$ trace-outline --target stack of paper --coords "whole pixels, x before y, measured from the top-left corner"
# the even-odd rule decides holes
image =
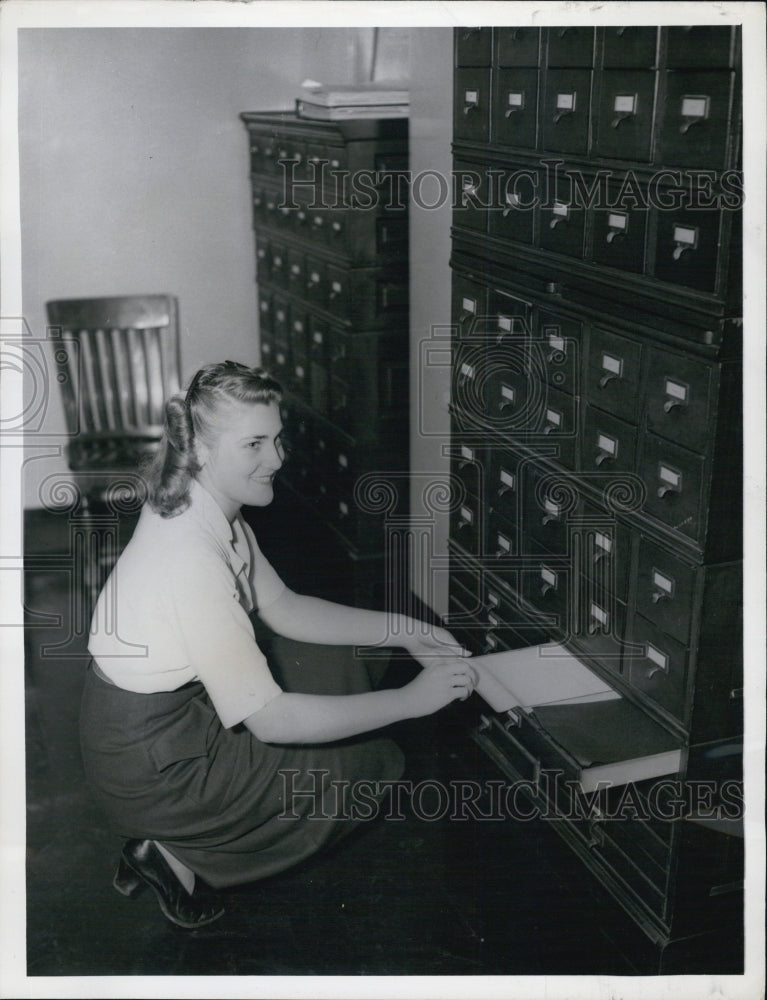
[[[477,691],[495,711],[500,712],[519,707],[526,709],[563,702],[585,702],[620,698],[619,694],[562,646],[555,643],[473,657],[471,661],[479,676]]]
[[[400,83],[382,81],[351,85],[324,85],[311,81],[304,81],[301,95],[296,102],[296,111],[299,117],[321,120],[339,120],[353,118],[407,117],[409,113],[409,90]]]

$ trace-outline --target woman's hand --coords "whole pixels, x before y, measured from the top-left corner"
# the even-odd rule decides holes
[[[478,679],[476,672],[468,660],[455,656],[440,657],[432,656],[425,664],[420,674],[401,690],[406,700],[406,708],[408,717],[419,717],[431,714],[457,699],[465,700],[473,691]]]
[[[423,622],[418,622],[415,636],[405,645],[408,651],[424,668],[438,658],[468,657],[472,654],[460,645],[449,631],[439,626],[429,625]]]

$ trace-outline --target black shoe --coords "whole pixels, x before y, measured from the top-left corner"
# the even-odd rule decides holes
[[[150,840],[129,840],[125,844],[113,883],[114,887],[125,896],[134,897],[148,885],[155,892],[162,912],[171,922],[183,928],[192,929],[211,923],[224,914],[224,908],[219,899],[213,892],[200,886],[190,895],[180,882],[155,844]]]

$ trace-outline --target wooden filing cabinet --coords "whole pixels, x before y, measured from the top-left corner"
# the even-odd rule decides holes
[[[370,606],[384,601],[385,533],[383,515],[406,513],[405,475],[408,465],[408,229],[406,170],[408,162],[407,122],[392,120],[310,121],[288,113],[250,112],[241,114],[249,139],[253,224],[256,242],[258,307],[262,363],[286,388],[285,424],[290,453],[280,477],[339,558],[333,575],[350,586],[334,594]],[[383,503],[374,485],[376,475],[386,476],[401,489]],[[324,576],[315,568],[310,587]]]
[[[717,942],[730,971],[742,962],[742,839],[697,825],[695,806],[669,811],[658,796],[664,782],[688,795],[697,782],[710,782],[715,799],[739,789],[742,743],[742,531],[740,39],[738,27],[640,27],[495,28],[455,30],[453,281],[451,428],[452,473],[450,626],[476,653],[561,642],[679,750],[680,767],[660,781],[632,779],[639,814],[606,818],[626,788],[612,787],[589,819],[562,818],[555,827],[658,948],[660,969],[708,973],[716,967],[696,967],[680,942]],[[531,780],[539,805],[558,809],[562,787],[543,788],[538,775],[568,758],[535,713],[485,711],[474,737],[511,780]]]

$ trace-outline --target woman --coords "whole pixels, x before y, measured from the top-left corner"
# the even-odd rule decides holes
[[[113,884],[128,896],[149,884],[167,918],[182,927],[197,927],[218,918],[224,909],[212,890],[268,876],[302,860],[350,829],[349,797],[360,782],[380,800],[388,783],[401,777],[403,761],[397,746],[379,734],[363,736],[399,720],[426,715],[471,692],[477,679],[448,632],[382,613],[346,607],[289,591],[260,551],[254,535],[240,515],[241,505],[266,506],[273,499],[273,480],[283,461],[280,385],[263,371],[226,361],[200,369],[185,395],[168,401],[162,444],[148,473],[149,497],[130,542],[119,559],[96,604],[89,646],[93,661],[87,675],[81,714],[81,740],[86,773],[114,828],[127,839]],[[278,684],[257,644],[249,614],[254,612],[274,633],[301,642],[352,647],[391,643],[406,647],[424,668],[412,682],[396,690],[373,690],[362,666],[342,650],[330,650],[341,669],[332,676],[312,668],[311,650],[293,658],[291,691]]]

